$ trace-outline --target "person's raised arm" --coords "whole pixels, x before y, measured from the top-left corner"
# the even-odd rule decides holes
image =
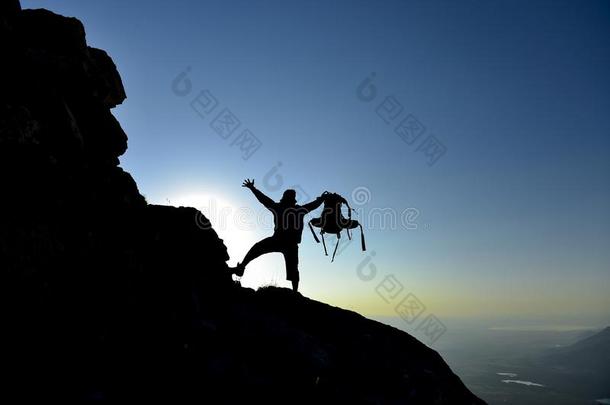
[[[242,186],[250,189],[261,204],[263,204],[266,208],[271,209],[275,206],[275,202],[270,198],[263,193],[254,186],[254,179],[250,180],[251,179],[247,179],[243,182]]]
[[[316,209],[324,202],[324,198],[328,193],[326,190],[325,192],[314,200],[302,206],[306,211],[306,212],[310,212]]]

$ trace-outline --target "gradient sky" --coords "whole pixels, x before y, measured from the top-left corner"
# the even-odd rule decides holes
[[[301,289],[305,295],[366,314],[392,316],[396,302],[409,292],[418,297],[429,312],[442,319],[454,317],[487,317],[546,320],[575,318],[602,324],[610,320],[610,4],[606,1],[285,1],[215,1],[21,0],[24,8],[44,7],[61,14],[79,18],[85,25],[89,45],[106,50],[115,59],[129,98],[114,111],[129,136],[129,149],[121,161],[150,203],[196,206],[207,214],[229,248],[232,264],[241,259],[250,244],[270,233],[270,218],[240,181],[253,176],[261,189],[277,200],[284,188],[296,185],[313,198],[324,190],[336,191],[351,199],[355,189],[367,202],[356,206],[365,225],[369,252],[362,253],[354,242],[331,264],[306,228],[301,246]],[[273,283],[286,287],[282,256],[270,255],[252,263],[242,281],[252,287]],[[394,133],[395,125],[410,113],[427,129],[412,146]],[[209,124],[224,107],[232,111],[242,124],[226,141]],[[232,141],[247,127],[263,144],[247,161]],[[384,277],[392,274],[405,287],[393,302],[387,303],[374,291]],[[448,149],[432,167],[418,146],[431,134]],[[205,89],[219,101],[215,110],[202,118],[188,104]],[[404,107],[396,121],[387,125],[375,110],[390,95]],[[192,93],[180,97],[171,89],[174,79],[188,67]],[[376,98],[368,103],[357,96],[358,85],[373,72]],[[408,229],[399,223],[402,212],[419,213]],[[358,278],[358,268],[378,273],[370,282]],[[270,172],[280,161],[279,181]],[[372,214],[385,212],[385,224]],[[397,217],[398,225],[392,230],[390,215]],[[226,220],[219,212],[231,210]]]

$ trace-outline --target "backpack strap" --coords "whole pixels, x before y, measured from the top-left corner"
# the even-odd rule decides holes
[[[325,255],[328,256],[328,254],[325,242],[324,235],[325,234],[321,233],[322,241],[324,247]]]
[[[311,223],[311,219],[308,223],[310,229],[314,238],[317,243],[320,243],[320,241],[314,231],[313,227]]]
[[[333,254],[331,261],[331,263],[333,262],[337,251],[338,246],[340,242],[340,238],[337,238],[337,240]]]
[[[361,243],[362,251],[366,251],[365,239],[364,236],[362,224],[359,224],[361,232]]]
[[[346,199],[345,202],[348,212],[348,223],[351,223],[352,219],[352,209]],[[348,239],[352,240],[351,239],[350,229],[348,226],[346,229],[347,231]]]

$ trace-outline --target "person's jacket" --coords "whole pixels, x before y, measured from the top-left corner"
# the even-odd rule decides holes
[[[304,218],[306,214],[318,208],[324,202],[322,197],[315,198],[315,200],[303,205],[286,205],[281,202],[276,202],[254,187],[251,190],[260,202],[274,214],[274,232],[273,236],[279,238],[288,243],[300,243],[304,224]]]

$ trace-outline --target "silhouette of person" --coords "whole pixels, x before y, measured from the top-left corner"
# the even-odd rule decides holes
[[[244,258],[237,266],[231,269],[232,273],[237,275],[242,276],[247,265],[256,258],[262,255],[273,252],[280,252],[284,256],[286,268],[286,278],[291,281],[293,290],[298,291],[299,278],[298,263],[298,245],[301,241],[302,232],[304,227],[304,216],[320,206],[329,192],[325,192],[313,201],[301,206],[296,204],[296,192],[292,189],[285,190],[280,201],[276,202],[257,189],[254,185],[254,180],[246,179],[241,186],[250,189],[258,200],[274,214],[274,231],[273,235],[262,240],[253,245]]]

